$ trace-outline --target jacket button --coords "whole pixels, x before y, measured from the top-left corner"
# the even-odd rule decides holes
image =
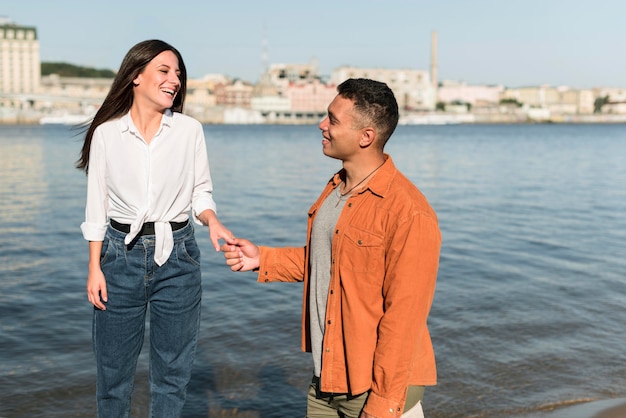
[[[361,245],[362,245],[362,241],[360,240],[358,240],[358,244]]]

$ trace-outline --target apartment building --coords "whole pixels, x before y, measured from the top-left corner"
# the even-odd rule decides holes
[[[605,101],[601,107],[600,112],[606,114],[619,114],[623,115],[626,114],[626,89],[622,88],[602,87],[600,88],[595,88],[593,91],[594,96],[599,99],[605,99]]]
[[[41,74],[40,61],[40,48],[35,27],[17,25],[6,17],[0,17],[0,94],[24,94],[35,93],[39,90]]]
[[[500,99],[500,94],[504,91],[504,87],[500,85],[469,85],[465,82],[453,81],[442,81],[438,88],[437,95],[438,102],[449,103],[470,103],[472,107],[481,106],[486,106],[498,104]]]
[[[346,66],[342,66],[332,71],[331,78],[331,83],[337,85],[350,78],[367,78],[372,79],[386,83],[393,91],[401,111],[422,110],[434,110],[436,105],[436,89],[431,82],[430,72],[423,70],[401,69],[371,69]]]
[[[595,100],[593,91],[588,89],[572,89],[568,87],[554,87],[547,85],[515,88],[508,88],[503,91],[501,95],[501,99],[515,99],[520,103],[529,107],[547,109],[549,112],[557,114],[588,114],[593,113]]]
[[[310,63],[302,64],[292,63],[294,64],[288,64],[280,63],[271,65],[264,76],[262,81],[266,84],[274,86],[281,90],[290,85],[298,85],[311,83],[320,78],[318,70],[318,66],[316,60],[312,60]]]
[[[329,85],[321,83],[318,79],[306,84],[291,84],[285,88],[283,94],[290,102],[290,106],[292,111],[314,112],[319,113],[323,118],[329,104],[337,94],[336,85]]]

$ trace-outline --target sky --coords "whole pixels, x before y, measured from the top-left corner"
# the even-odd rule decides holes
[[[102,69],[117,70],[128,49],[141,40],[157,38],[172,44],[181,52],[191,79],[218,73],[256,83],[266,64],[317,62],[320,73],[328,77],[333,69],[346,65],[367,68],[408,69],[429,70],[431,57],[431,33],[436,30],[438,41],[438,79],[512,87],[547,85],[577,88],[610,87],[626,88],[626,0],[606,0],[344,0],[281,1],[275,0],[150,0],[114,0],[93,2],[88,0],[0,0],[0,15],[20,25],[37,27],[42,62],[63,62]]]

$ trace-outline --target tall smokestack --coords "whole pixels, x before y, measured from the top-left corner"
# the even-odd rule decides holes
[[[438,49],[437,42],[437,32],[433,30],[431,40],[431,80],[433,88],[437,91],[438,83],[438,72],[437,74],[438,69],[437,56],[438,52],[437,47]]]

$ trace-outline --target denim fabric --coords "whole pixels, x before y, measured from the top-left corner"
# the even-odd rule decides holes
[[[159,267],[154,261],[154,236],[137,237],[128,247],[124,243],[124,233],[108,227],[101,254],[101,267],[106,279],[108,298],[105,311],[94,309],[93,324],[93,345],[97,366],[97,395],[98,417],[128,417],[130,413],[130,402],[136,365],[143,344],[147,312],[149,312],[151,417],[179,417],[184,404],[198,337],[201,303],[200,252],[195,240],[192,223],[174,233],[174,247],[167,262]]]

